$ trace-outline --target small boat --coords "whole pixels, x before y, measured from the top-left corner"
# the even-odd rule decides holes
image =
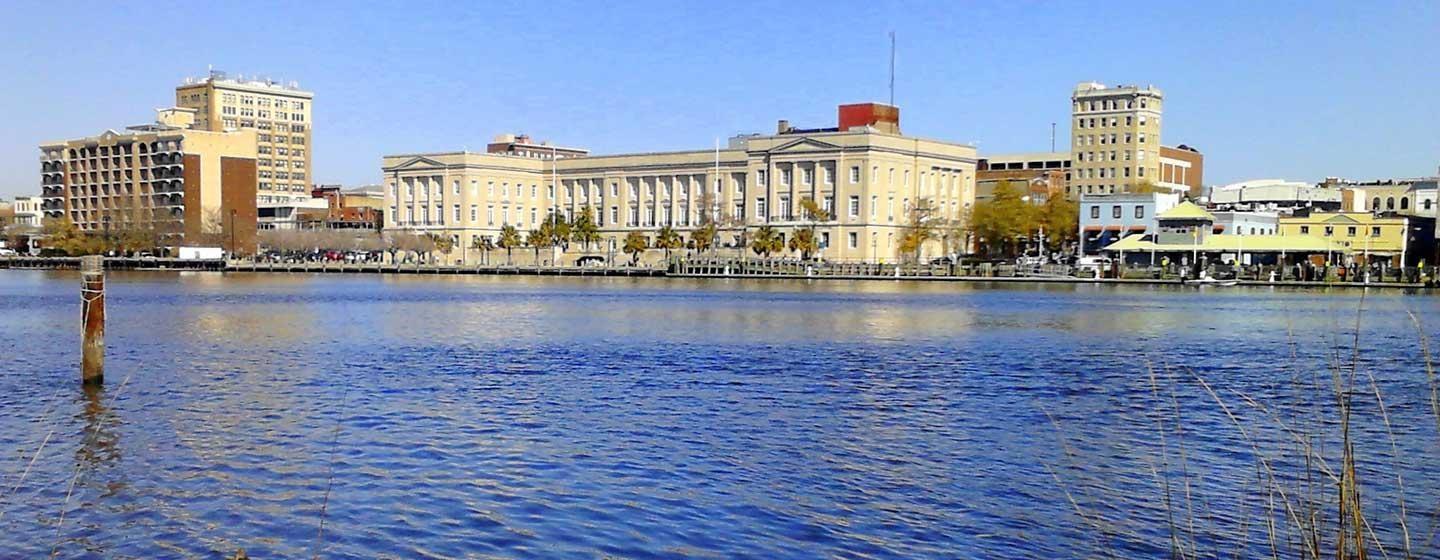
[[[1203,277],[1196,280],[1187,280],[1183,282],[1187,285],[1202,286],[1208,286],[1231,287],[1239,284],[1239,280],[1223,280],[1207,277]]]

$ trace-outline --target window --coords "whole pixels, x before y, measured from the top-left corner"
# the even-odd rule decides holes
[[[610,223],[613,224],[618,223],[618,206],[611,206],[610,209]],[[614,187],[613,183],[611,187]]]
[[[1143,219],[1145,216],[1145,207],[1142,205],[1136,205],[1134,208],[1134,217],[1137,219]]]
[[[1380,237],[1381,233],[1381,228],[1378,226],[1373,226],[1371,229],[1371,237]]]
[[[872,220],[876,218],[877,209],[878,205],[878,196],[872,195],[870,202],[870,209],[869,216]]]
[[[1092,205],[1091,208],[1090,217],[1093,219],[1100,219],[1100,207],[1097,205]]]
[[[1146,143],[1146,137],[1145,133],[1142,132],[1138,134],[1138,142],[1141,143]]]
[[[766,170],[758,170],[756,174],[757,181],[757,185],[763,186],[766,185]]]
[[[1379,209],[1381,204],[1381,199],[1377,196],[1372,199],[1372,203],[1371,208],[1372,211]]]
[[[1299,227],[1300,234],[1305,235],[1306,235],[1310,233],[1310,229],[1308,225],[1303,225]]]
[[[829,232],[822,232],[821,235],[819,246],[822,249],[828,248],[830,244],[830,236]]]
[[[756,198],[756,211],[755,218],[759,220],[766,220],[766,198]]]
[[[802,168],[802,178],[803,184],[807,185],[811,185],[813,182],[813,170],[809,168]]]
[[[1112,208],[1112,218],[1118,219],[1122,217],[1122,211],[1121,206],[1115,204]]]
[[[1395,197],[1388,197],[1386,201],[1386,210],[1395,210]]]
[[[879,167],[875,165],[872,169],[872,175],[870,180],[872,184],[878,182]]]
[[[461,220],[461,209],[460,205],[456,204],[453,207],[453,219],[454,223],[459,223]]]
[[[858,244],[858,234],[855,232],[849,232],[848,235],[848,247],[852,249],[857,248]]]
[[[781,169],[780,182],[781,185],[791,185],[791,176],[792,172],[791,169],[785,168],[786,169]]]
[[[460,195],[460,180],[456,180],[452,182],[452,194],[456,195]]]
[[[1355,237],[1357,233],[1357,226],[1348,226],[1347,229],[1347,237]]]
[[[822,209],[825,213],[833,218],[834,212],[834,196],[825,196],[822,200]]]
[[[1326,226],[1324,230],[1324,235],[1327,237],[1333,236],[1334,230],[1333,226]]]
[[[1400,209],[1405,210],[1409,209],[1409,198],[1400,198]]]
[[[822,167],[821,169],[823,182],[827,185],[834,185],[834,180],[833,174],[830,167]]]

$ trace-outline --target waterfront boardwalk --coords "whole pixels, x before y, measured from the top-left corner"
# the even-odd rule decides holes
[[[113,257],[106,259],[106,268],[126,270],[179,270],[266,273],[466,275],[496,275],[769,279],[844,280],[895,280],[941,282],[969,282],[1063,284],[1195,285],[1175,277],[1115,278],[1098,278],[1070,275],[1067,268],[1057,265],[1025,269],[1009,265],[995,266],[902,265],[865,263],[827,263],[821,266],[794,260],[707,259],[693,260],[677,259],[668,266],[607,266],[453,265],[408,263],[272,262]],[[1432,289],[1424,283],[1385,281],[1359,282],[1279,280],[1275,281],[1249,279],[1237,282],[1243,286]],[[0,257],[0,269],[78,269],[79,257]]]

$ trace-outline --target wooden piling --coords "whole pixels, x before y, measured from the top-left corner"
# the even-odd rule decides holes
[[[80,265],[82,281],[82,322],[83,328],[82,351],[82,384],[87,385],[98,385],[103,383],[103,377],[105,344],[104,340],[105,324],[104,256],[82,256]]]

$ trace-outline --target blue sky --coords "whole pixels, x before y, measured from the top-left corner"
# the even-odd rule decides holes
[[[1192,144],[1206,153],[1206,184],[1265,177],[1316,180],[1328,175],[1365,178],[1434,174],[1440,162],[1440,2],[1327,2],[655,2],[369,3],[252,1],[240,3],[7,2],[0,26],[0,197],[38,193],[38,144],[149,121],[155,108],[173,103],[173,85],[207,68],[296,80],[315,93],[314,179],[349,184],[376,182],[381,154],[480,148],[496,133],[521,132],[602,153],[709,148],[715,138],[742,132],[769,132],[782,117],[801,127],[834,125],[836,104],[887,98],[888,31],[899,34],[897,97],[905,133],[979,145],[982,153],[1048,150],[1051,121],[1058,123],[1058,149],[1068,149],[1068,95],[1077,81],[1157,84],[1167,96],[1163,142]]]

